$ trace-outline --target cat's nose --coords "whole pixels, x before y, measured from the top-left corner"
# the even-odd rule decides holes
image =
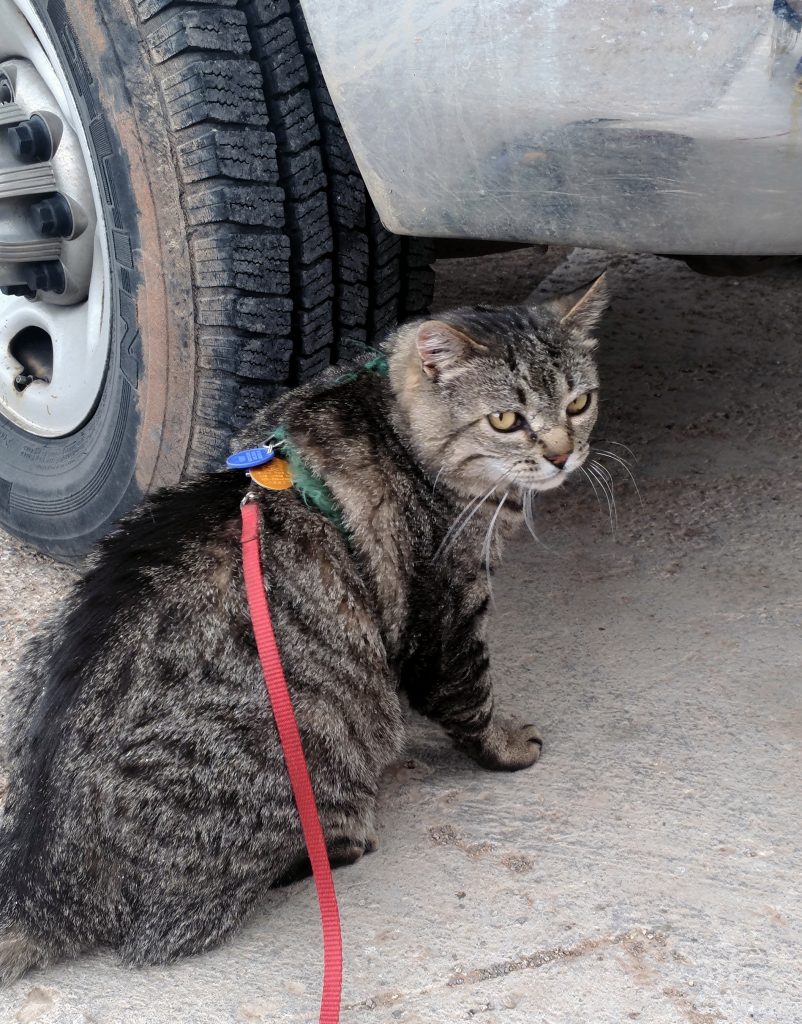
[[[567,461],[571,453],[569,452],[560,454],[552,455],[548,454],[544,455],[547,460],[559,468],[563,467]]]

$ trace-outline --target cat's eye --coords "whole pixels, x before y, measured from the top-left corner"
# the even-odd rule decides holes
[[[567,405],[566,410],[569,416],[576,416],[587,410],[591,400],[591,393],[587,392],[580,395],[575,398]]]
[[[489,414],[487,418],[491,426],[496,430],[502,432],[509,432],[518,429],[522,426],[523,421],[520,415],[512,411],[506,411],[502,412]]]

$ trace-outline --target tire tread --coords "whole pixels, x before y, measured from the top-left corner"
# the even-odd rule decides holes
[[[219,466],[233,429],[243,425],[263,403],[342,358],[354,355],[400,317],[424,311],[431,294],[430,254],[414,239],[400,239],[383,229],[368,196],[327,91],[298,0],[136,0],[137,11],[172,134],[189,244],[195,299],[197,366],[194,425],[186,469],[193,473]]]

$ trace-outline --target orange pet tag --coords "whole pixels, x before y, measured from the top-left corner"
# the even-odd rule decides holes
[[[250,470],[250,476],[253,481],[263,488],[271,490],[281,490],[290,488],[294,484],[290,467],[286,460],[275,457],[271,461]]]

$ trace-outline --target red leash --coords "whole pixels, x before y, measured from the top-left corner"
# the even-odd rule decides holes
[[[326,846],[301,741],[272,626],[262,574],[259,537],[260,516],[258,502],[246,500],[242,505],[242,550],[245,585],[254,633],[268,695],[272,708],[310,860],[319,903],[324,943],[324,973],[319,1024],[339,1024],[342,975],[342,943],[338,908]]]

